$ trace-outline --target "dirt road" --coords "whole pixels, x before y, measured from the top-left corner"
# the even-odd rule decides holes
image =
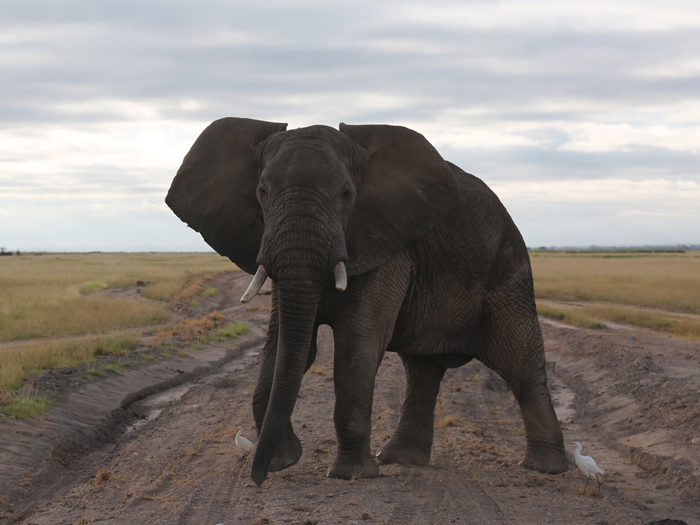
[[[332,338],[330,330],[320,331],[318,359],[304,380],[292,420],[305,449],[301,462],[285,471],[272,474],[260,489],[249,478],[252,459],[235,448],[233,428],[240,424],[248,438],[255,440],[250,404],[256,373],[256,361],[269,310],[269,296],[260,296],[244,307],[229,299],[240,297],[250,278],[238,272],[218,276],[215,285],[222,292],[185,314],[193,316],[219,309],[230,321],[244,321],[252,332],[224,349],[222,342],[205,346],[199,358],[179,357],[177,364],[167,360],[84,386],[80,413],[103,410],[109,404],[94,392],[113,391],[118,408],[90,423],[63,424],[63,434],[54,432],[55,414],[40,422],[7,422],[0,425],[0,440],[21,440],[13,445],[13,456],[27,459],[14,466],[12,482],[0,487],[0,513],[8,523],[49,524],[125,523],[130,524],[397,523],[644,524],[667,518],[700,524],[700,345],[623,327],[595,331],[570,328],[543,321],[551,389],[567,441],[579,441],[607,472],[600,493],[582,490],[586,482],[573,465],[569,472],[556,476],[538,474],[517,467],[524,454],[525,442],[517,404],[500,379],[476,362],[447,372],[437,406],[435,443],[429,467],[381,466],[379,478],[342,481],[324,477],[336,451],[333,424]],[[378,449],[394,429],[403,396],[404,376],[398,357],[389,354],[380,368],[374,402],[373,449]],[[161,385],[124,400],[137,389],[135,374],[142,374],[139,381]],[[133,399],[163,388],[164,381],[176,386],[133,403]],[[47,445],[31,447],[40,434],[53,436]],[[79,418],[78,412],[64,409],[61,418]],[[81,392],[65,393],[64,402]],[[194,358],[206,363],[195,369]],[[95,398],[92,408],[85,398]]]

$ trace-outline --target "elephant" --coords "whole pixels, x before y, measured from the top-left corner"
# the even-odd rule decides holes
[[[259,487],[270,473],[290,467],[301,458],[302,446],[292,427],[291,417],[302,379],[316,357],[317,327],[328,324],[333,331],[335,408],[333,413],[338,452],[326,476],[342,479],[378,476],[380,463],[428,465],[431,453],[436,400],[445,371],[477,359],[503,378],[517,400],[523,419],[527,447],[521,466],[544,473],[561,473],[568,469],[562,434],[547,386],[543,341],[537,315],[529,255],[521,234],[503,205],[483,181],[445,160],[421,134],[399,125],[339,125],[339,130],[322,124],[287,131],[287,124],[231,117],[215,120],[199,136],[183,160],[166,197],[166,204],[217,252],[254,277],[241,301],[250,301],[268,277],[272,280],[271,314],[252,403],[258,439],[250,476]],[[405,397],[395,432],[374,457],[370,450],[371,417],[375,376],[386,351],[398,353],[406,372]]]

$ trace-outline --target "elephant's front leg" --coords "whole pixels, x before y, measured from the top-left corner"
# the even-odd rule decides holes
[[[429,463],[432,447],[434,427],[434,411],[441,381],[444,376],[446,369],[435,361],[432,356],[424,356],[406,355],[400,354],[406,373],[406,391],[405,400],[401,410],[399,423],[390,440],[377,454],[377,458],[383,463],[397,463],[404,464],[425,465]]]
[[[366,347],[361,351],[351,351],[347,349],[336,352],[334,363],[334,375],[336,402],[334,412],[334,420],[338,446],[337,455],[333,464],[328,471],[328,477],[347,479],[354,477],[374,477],[378,475],[379,469],[370,452],[371,419],[374,383],[379,359],[384,352],[373,344],[376,348]]]
[[[408,282],[408,271],[402,271],[400,264],[386,265],[356,277],[350,283],[343,299],[342,315],[333,325],[335,343],[334,376],[336,401],[334,417],[338,446],[337,457],[328,472],[328,477],[347,479],[354,477],[374,477],[378,475],[379,468],[370,451],[371,420],[373,396],[376,373],[392,334]]]

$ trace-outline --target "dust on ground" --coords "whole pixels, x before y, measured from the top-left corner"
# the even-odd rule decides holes
[[[257,352],[261,346],[269,310],[269,295],[260,295],[246,306],[237,304],[251,277],[237,271],[214,277],[220,293],[195,306],[175,305],[180,316],[196,317],[218,309],[230,321],[244,321],[252,332],[232,343],[213,342],[190,356],[167,357],[101,381],[61,390],[62,417],[76,421],[56,421],[56,409],[42,421],[0,423],[0,438],[16,459],[11,480],[0,472],[0,516],[9,523],[40,524],[131,523],[135,524],[394,523],[646,524],[669,517],[700,525],[700,344],[673,339],[647,331],[630,329],[582,330],[543,320],[550,386],[566,440],[582,442],[584,454],[594,457],[606,473],[602,487],[588,486],[571,459],[571,470],[555,477],[519,468],[526,447],[518,405],[501,380],[478,362],[448,371],[442,385],[435,417],[436,430],[431,463],[425,467],[381,465],[379,478],[344,481],[324,477],[334,457],[332,335],[329,329],[320,330],[318,359],[304,378],[292,421],[305,449],[299,464],[270,476],[260,489],[249,478],[252,456],[243,454],[234,444],[234,427],[243,425],[243,434],[255,442],[251,401],[257,370]],[[372,446],[377,451],[396,425],[403,397],[404,371],[396,355],[388,354],[380,368],[375,389]],[[89,422],[75,423],[84,412],[103,414]],[[82,393],[80,411],[65,406]],[[97,397],[97,391],[113,392],[109,401]],[[109,402],[118,408],[106,412]]]

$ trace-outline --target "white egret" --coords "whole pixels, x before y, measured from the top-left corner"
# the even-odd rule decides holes
[[[238,426],[236,429],[235,443],[238,448],[243,451],[247,453],[252,449],[253,445],[250,441],[241,435],[242,426]]]
[[[600,487],[601,483],[598,477],[598,474],[604,475],[604,470],[598,467],[594,459],[588,456],[584,456],[580,454],[582,447],[581,443],[577,442],[569,442],[567,443],[577,446],[574,455],[576,464],[581,472],[587,477],[587,486],[591,479],[595,479]]]

